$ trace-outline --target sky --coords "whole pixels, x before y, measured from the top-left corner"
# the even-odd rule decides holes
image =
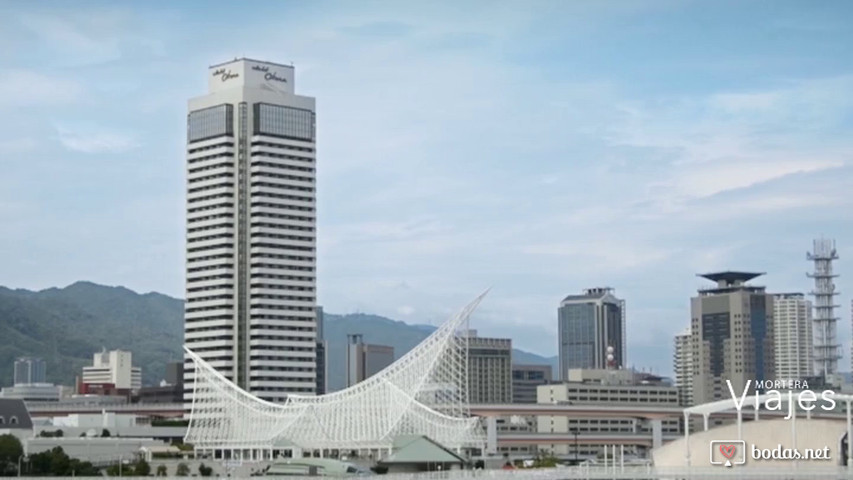
[[[775,292],[809,292],[807,252],[819,236],[837,239],[843,369],[848,369],[853,278],[853,26],[853,2],[540,1],[538,2],[64,2],[0,2],[0,285],[37,290],[84,280],[183,297],[186,101],[206,93],[207,66],[242,56],[295,65],[297,93],[317,98],[318,168],[318,300],[329,313],[375,313],[410,323],[438,324],[488,287],[492,290],[470,323],[482,335],[512,337],[515,347],[544,355],[556,355],[556,311],[563,296],[606,285],[627,301],[628,364],[670,374],[673,336],[689,325],[689,298],[707,283],[695,274],[728,269],[767,272],[756,282]]]

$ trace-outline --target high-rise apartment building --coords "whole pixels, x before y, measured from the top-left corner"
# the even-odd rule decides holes
[[[692,404],[693,357],[692,344],[692,337],[690,328],[689,328],[675,336],[674,345],[673,365],[674,369],[676,386],[679,394],[679,402],[681,405],[688,406]]]
[[[46,383],[46,364],[44,360],[40,358],[30,357],[23,357],[16,359],[14,365],[14,372],[13,385],[41,384]]]
[[[552,367],[549,365],[538,365],[534,364],[526,365],[512,365],[512,403],[520,404],[523,403],[537,403],[537,386],[549,384],[552,380]]]
[[[801,380],[813,376],[813,353],[812,306],[802,293],[783,293],[774,295],[773,302],[775,377],[779,379],[792,380]]]
[[[362,334],[349,334],[347,344],[347,385],[352,386],[378,373],[393,363],[395,358],[394,349],[392,346],[369,344],[364,343]]]
[[[512,368],[512,339],[478,337],[476,330],[469,330],[468,335],[468,388],[469,404],[507,404],[512,402],[513,395]]]
[[[563,299],[558,310],[558,334],[559,366],[558,379],[565,379],[569,368],[595,368],[620,367],[625,365],[627,360],[626,343],[626,310],[624,301],[614,296],[612,288],[594,288],[585,290],[581,295],[570,295]],[[613,348],[613,362],[608,362],[608,346]]]
[[[316,392],[316,320],[315,99],[295,94],[293,66],[241,58],[211,67],[208,72],[208,94],[189,100],[187,127],[187,224],[185,330],[185,344],[238,386],[268,401],[283,402],[289,393],[312,394]],[[193,390],[192,369],[186,370],[186,392]]]
[[[699,290],[699,295],[691,299],[691,341],[693,356],[692,404],[699,404],[732,397],[725,380],[730,380],[738,394],[747,386],[747,381],[752,379],[748,392],[754,394],[754,381],[775,380],[774,345],[773,296],[766,293],[764,287],[749,285],[745,283],[763,274],[727,271],[699,276],[717,283],[716,287]]]

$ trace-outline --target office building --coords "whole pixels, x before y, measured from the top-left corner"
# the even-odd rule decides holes
[[[90,390],[107,391],[114,390],[120,392],[141,389],[141,368],[132,366],[132,352],[118,350],[110,351],[103,350],[102,352],[94,354],[92,366],[83,366],[81,384],[82,390],[78,393],[94,393]]]
[[[693,356],[692,405],[732,398],[725,380],[730,380],[739,393],[745,388],[748,380],[752,380],[747,393],[753,394],[755,381],[775,379],[773,297],[761,286],[749,285],[745,283],[763,274],[745,272],[728,271],[700,275],[700,277],[716,282],[716,286],[699,290],[698,296],[691,298],[691,341]]]
[[[376,374],[394,362],[394,348],[391,346],[368,344],[364,343],[362,334],[349,334],[347,344],[347,385],[352,386]]]
[[[625,302],[615,297],[611,288],[594,288],[585,290],[581,295],[570,295],[563,299],[558,310],[558,334],[559,366],[558,379],[564,379],[568,368],[595,368],[602,369],[609,366],[618,368],[626,365],[627,358],[625,332],[626,328],[626,315]],[[608,362],[608,346],[613,348],[613,359]]]
[[[23,357],[16,359],[14,365],[14,372],[13,385],[42,384],[46,383],[46,364],[44,360],[40,358],[30,357]]]
[[[802,293],[783,293],[773,295],[774,346],[775,374],[776,379],[795,380],[802,380],[813,376],[814,367],[813,360],[812,306]]]
[[[674,341],[673,368],[675,375],[675,381],[679,396],[679,404],[685,406],[690,406],[692,401],[693,360],[692,341],[692,336],[690,328],[687,329],[676,335]]]
[[[551,383],[552,379],[552,367],[549,365],[512,365],[512,404],[537,403],[537,387],[543,385]]]
[[[506,404],[512,402],[512,344],[511,339],[478,337],[476,330],[469,330],[468,335],[468,388],[469,404]]]
[[[316,395],[324,395],[327,391],[327,381],[328,375],[327,366],[328,362],[327,345],[324,334],[324,315],[322,306],[316,307],[317,330],[316,353]]]
[[[316,390],[316,209],[315,99],[295,94],[293,66],[241,58],[211,67],[208,72],[208,94],[189,100],[187,126],[187,185],[185,345],[238,386],[267,401],[284,402],[289,393],[314,394]],[[185,399],[192,389],[193,369],[186,369]]]
[[[571,369],[566,373],[573,381],[538,386],[537,391],[537,401],[541,404],[560,404],[608,406],[677,406],[679,402],[678,390],[659,377],[626,369],[619,370],[607,369]],[[619,417],[604,415],[597,417],[574,418],[563,416],[540,415],[536,418],[537,432],[543,434],[563,434],[570,439],[574,435],[581,437],[606,437],[611,435],[643,433],[658,436],[678,434],[680,430],[679,419],[648,421],[629,416]],[[594,458],[603,453],[607,440],[579,440],[577,444],[547,444],[538,446],[540,451],[562,456],[577,454],[579,459]],[[626,455],[646,455],[645,451],[633,446],[625,446]]]

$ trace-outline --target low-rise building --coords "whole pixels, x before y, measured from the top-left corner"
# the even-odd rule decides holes
[[[679,406],[678,389],[659,377],[630,370],[589,370],[569,370],[568,377],[579,380],[541,386],[537,388],[538,404],[565,404],[608,406]],[[574,418],[544,415],[537,417],[537,433],[561,433],[570,436],[577,434],[578,444],[540,445],[540,449],[556,455],[570,455],[576,452],[579,458],[595,457],[603,453],[603,444],[584,443],[583,436],[602,434],[652,434],[652,425],[641,419],[628,417],[624,418]],[[676,434],[680,431],[679,419],[662,420],[661,435]],[[625,452],[636,455],[645,455],[646,451],[629,446]]]
[[[6,387],[0,390],[0,397],[5,398],[9,398],[20,399],[29,402],[58,402],[62,396],[62,387],[47,383],[38,383],[34,384],[17,384],[11,387]]]
[[[512,365],[512,403],[517,404],[522,404],[527,403],[532,404],[537,403],[537,387],[543,385],[551,383],[552,379],[552,367],[549,365]]]

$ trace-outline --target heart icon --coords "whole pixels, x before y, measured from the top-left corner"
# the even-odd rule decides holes
[[[736,445],[732,444],[725,445],[720,443],[719,448],[722,455],[729,459],[733,457],[736,452]]]

